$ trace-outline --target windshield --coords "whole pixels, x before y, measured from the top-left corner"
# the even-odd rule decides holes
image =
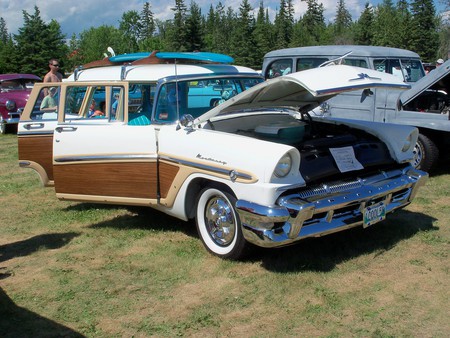
[[[14,80],[10,80],[2,81],[0,84],[0,90],[1,92],[5,92],[15,90],[21,90],[26,89],[33,86],[32,85],[36,82],[36,80],[28,79],[12,79]]]
[[[158,96],[154,119],[158,122],[164,123],[175,122],[182,114],[190,114],[195,118],[226,101],[245,90],[263,81],[263,79],[258,77],[222,77],[220,78],[213,78],[198,80],[179,81],[166,83],[161,86]]]
[[[425,76],[425,73],[421,61],[417,59],[374,59],[374,68],[379,71],[389,73],[399,77],[405,82],[415,82]]]

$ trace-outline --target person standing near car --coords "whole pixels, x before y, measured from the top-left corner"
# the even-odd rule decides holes
[[[44,77],[43,82],[61,82],[62,80],[62,75],[59,71],[60,64],[58,60],[56,59],[50,59],[49,62],[49,66],[50,70],[49,71]]]
[[[58,59],[53,58],[49,60],[49,66],[50,70],[49,71],[44,77],[43,82],[62,82],[62,75],[59,71],[60,64]],[[44,91],[44,95],[48,96],[48,91],[45,87]]]

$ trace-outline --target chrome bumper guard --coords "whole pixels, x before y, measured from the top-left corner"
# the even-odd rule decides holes
[[[363,211],[367,207],[383,202],[386,208],[386,214],[390,213],[409,204],[414,198],[419,188],[425,184],[428,178],[428,174],[409,166],[405,169],[388,171],[363,179],[359,179],[353,182],[320,187],[280,197],[276,205],[266,206],[243,200],[237,200],[236,208],[241,220],[243,234],[247,241],[262,247],[275,247],[287,245],[299,240],[310,237],[319,237],[331,233],[363,225]]]

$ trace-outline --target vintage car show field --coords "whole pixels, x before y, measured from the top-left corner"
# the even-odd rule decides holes
[[[127,207],[80,202],[58,201],[53,188],[43,189],[34,171],[18,168],[17,135],[5,135],[0,138],[0,200],[3,206],[0,221],[0,336],[5,337],[105,337],[196,336],[211,337],[232,336],[249,337],[312,336],[335,337],[447,337],[450,330],[448,318],[449,308],[450,178],[449,159],[442,159],[410,205],[396,212],[384,221],[366,229],[359,227],[320,238],[310,239],[279,249],[258,249],[242,261],[223,260],[208,253],[197,235],[194,222],[186,222],[146,207]]]

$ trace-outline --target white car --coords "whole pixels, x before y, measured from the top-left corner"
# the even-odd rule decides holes
[[[429,175],[412,167],[410,163],[418,133],[413,127],[340,119],[315,119],[308,112],[322,102],[343,91],[369,87],[403,88],[407,85],[393,76],[366,69],[340,65],[308,70],[265,81],[252,69],[224,64],[139,64],[105,66],[81,70],[62,83],[54,84],[58,89],[58,105],[50,111],[40,111],[41,92],[46,84],[36,85],[20,120],[18,134],[20,166],[36,170],[45,186],[54,186],[58,199],[129,205],[148,206],[184,220],[195,218],[199,235],[207,250],[220,257],[238,259],[246,253],[249,243],[264,247],[284,246],[308,237],[320,236],[357,226],[370,226],[386,217],[390,213],[409,204]],[[90,106],[95,110],[100,113],[90,113]]]

